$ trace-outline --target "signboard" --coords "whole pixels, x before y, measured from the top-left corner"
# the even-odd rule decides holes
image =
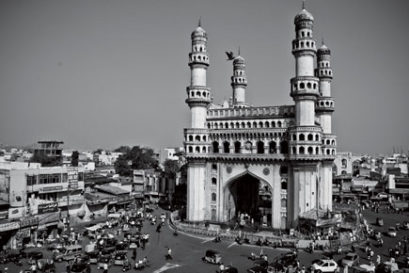
[[[78,170],[73,168],[69,168],[67,173],[68,175],[68,188],[71,189],[77,189],[78,187]]]
[[[29,218],[22,219],[20,222],[21,227],[26,227],[35,226],[39,224],[39,221],[37,217],[27,217]]]
[[[0,212],[0,220],[7,219],[8,217],[9,211],[4,211]]]
[[[63,191],[63,186],[54,186],[50,187],[45,187],[39,188],[39,192],[50,192],[59,191]]]
[[[54,203],[43,204],[39,204],[38,207],[38,214],[41,214],[53,212],[57,212],[58,210],[58,203],[56,202],[52,202]]]
[[[20,227],[20,226],[19,222],[10,222],[6,223],[0,224],[0,232],[2,232],[12,230],[19,229]]]

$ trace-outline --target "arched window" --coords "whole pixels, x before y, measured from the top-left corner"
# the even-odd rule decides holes
[[[258,141],[257,144],[257,153],[260,154],[264,154],[264,143],[262,141]]]
[[[280,144],[280,148],[281,154],[288,154],[288,142],[286,141],[281,141]]]
[[[236,153],[240,153],[241,151],[241,143],[238,141],[237,140],[234,144],[234,152]]]
[[[296,141],[297,139],[297,138],[296,134],[293,134],[293,141]]]
[[[335,145],[335,140],[332,140],[332,145]]]
[[[330,145],[330,140],[328,138],[326,141],[327,146],[328,145]]]
[[[196,135],[195,138],[196,141],[200,141],[200,136],[198,135]]]
[[[245,123],[243,121],[241,124],[241,128],[245,128]]]
[[[203,141],[206,141],[206,136],[204,136],[202,137]]]
[[[304,89],[305,87],[305,85],[302,81],[300,84],[300,89]]]
[[[274,154],[277,153],[277,147],[276,142],[272,141],[269,143],[269,152],[270,154]]]
[[[211,180],[211,181],[213,185],[217,185],[217,180],[214,176]]]
[[[253,122],[253,128],[257,128],[257,122]]]
[[[282,122],[280,121],[277,122],[277,127],[281,128],[282,126]]]
[[[260,121],[259,124],[259,128],[263,128],[263,122]]]
[[[247,122],[247,128],[251,128],[251,123],[249,122]]]
[[[342,161],[342,168],[347,168],[347,159],[343,158],[345,159],[342,159],[341,163]]]
[[[327,155],[330,155],[330,149],[327,149],[326,152]]]
[[[276,124],[273,120],[272,122],[272,128],[275,128],[276,126]]]
[[[217,170],[217,164],[212,164],[212,170]]]
[[[203,147],[202,150],[203,153],[206,153],[206,147]]]
[[[299,136],[299,140],[302,141],[306,140],[305,139],[305,138],[304,134],[300,134]]]
[[[299,154],[304,154],[305,153],[305,149],[302,145],[299,149]]]
[[[313,135],[312,134],[308,134],[308,141],[313,141]]]
[[[219,143],[216,141],[212,143],[213,154],[214,153],[219,153]]]
[[[315,141],[319,141],[319,135],[317,133],[315,136]]]
[[[216,193],[212,193],[211,196],[212,201],[215,202],[217,197]]]
[[[296,147],[292,147],[292,154],[296,154]]]
[[[268,128],[269,128],[269,122],[266,121],[265,123],[265,127]]]
[[[332,153],[332,155],[335,155],[335,150],[333,148]]]
[[[229,127],[228,123],[225,124],[225,129],[228,129]]]
[[[191,135],[189,135],[189,141],[193,141],[193,136]]]
[[[319,148],[317,146],[315,150],[317,151],[315,152],[318,156],[319,152]]]
[[[240,125],[237,121],[235,125],[235,126],[237,129],[240,128]]]
[[[188,148],[189,153],[193,153],[193,148],[194,147],[190,146]]]
[[[313,154],[313,147],[308,147],[307,152],[308,150],[308,154],[311,154],[309,155]]]
[[[196,146],[195,151],[196,153],[200,153],[200,147],[198,146]]]
[[[223,152],[225,153],[229,153],[230,151],[230,143],[228,142],[224,142],[223,145]]]

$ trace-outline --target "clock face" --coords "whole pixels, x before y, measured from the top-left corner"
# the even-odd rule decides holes
[[[252,143],[250,142],[246,142],[245,147],[246,150],[251,150],[252,147]]]

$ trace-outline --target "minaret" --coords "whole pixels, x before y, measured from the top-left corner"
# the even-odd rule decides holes
[[[334,110],[334,101],[331,95],[331,84],[333,75],[330,62],[331,60],[331,53],[327,46],[324,44],[318,49],[317,56],[317,63],[316,76],[319,77],[319,86],[320,96],[317,102],[316,109],[318,115],[320,119],[320,123],[323,129],[323,134],[332,134],[332,113]]]
[[[296,36],[292,43],[292,52],[295,58],[295,77],[291,81],[291,93],[296,105],[296,125],[305,126],[315,126],[315,102],[318,95],[319,95],[318,80],[314,75],[314,64],[316,49],[316,44],[312,37],[313,24],[314,18],[304,7],[301,12],[296,16],[294,20]]]
[[[295,103],[295,125],[289,128],[290,144],[290,151],[291,169],[289,179],[288,189],[289,207],[287,208],[288,216],[288,225],[294,227],[298,224],[298,217],[306,211],[310,211],[319,207],[319,202],[317,196],[322,195],[319,191],[319,177],[318,166],[320,161],[321,139],[322,130],[315,122],[315,103],[319,94],[319,80],[314,74],[314,69],[316,50],[316,43],[313,39],[313,25],[314,19],[312,15],[307,11],[303,4],[303,9],[296,16],[294,20],[296,36],[292,43],[292,52],[295,58],[295,77],[291,79],[291,95]]]
[[[244,58],[240,56],[240,49],[238,55],[238,56],[234,58],[233,63],[233,76],[231,76],[231,84],[233,92],[233,106],[236,107],[241,107],[245,106],[245,96],[247,84],[247,81],[245,69],[245,60]]]
[[[323,159],[320,170],[321,183],[320,184],[320,190],[323,194],[320,195],[320,202],[322,209],[328,210],[332,210],[332,166],[335,156],[336,146],[335,137],[332,133],[332,114],[334,111],[334,101],[331,95],[331,85],[333,74],[331,67],[331,53],[329,48],[323,43],[321,47],[318,49],[317,56],[317,63],[316,76],[319,77],[319,86],[320,96],[317,101],[316,106],[316,110],[319,121],[323,130],[323,145],[322,149]]]
[[[206,197],[205,193],[206,163],[205,158],[210,146],[207,127],[206,129],[207,109],[212,100],[210,90],[207,86],[207,69],[209,65],[209,60],[207,52],[207,35],[199,20],[199,26],[191,33],[192,44],[192,48],[189,54],[189,64],[191,71],[191,80],[190,85],[186,88],[188,97],[185,102],[189,105],[191,112],[191,122],[190,128],[185,129],[185,143],[186,157],[188,162],[187,175],[187,219],[190,221],[203,221],[206,217]]]

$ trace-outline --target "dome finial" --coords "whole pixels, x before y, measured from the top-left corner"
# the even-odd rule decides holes
[[[198,26],[201,27],[201,16],[199,17]]]
[[[238,48],[238,56],[240,56],[240,45]]]
[[[322,35],[321,44],[324,45],[325,45],[324,39],[324,35]]]
[[[305,0],[303,0],[302,3],[302,8],[304,11],[305,7]]]

